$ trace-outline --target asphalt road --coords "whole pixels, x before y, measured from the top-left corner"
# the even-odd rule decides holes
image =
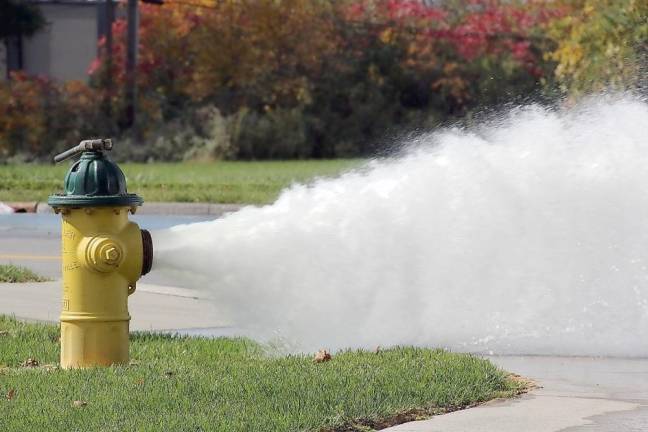
[[[52,214],[14,214],[12,215],[0,215],[0,264],[12,264],[24,266],[43,276],[55,279],[61,278],[60,246],[60,216]],[[139,224],[141,228],[151,230],[163,229],[175,225],[202,221],[214,219],[214,216],[186,216],[136,215],[131,218]],[[169,285],[162,275],[151,274],[142,278],[141,282],[160,285]]]

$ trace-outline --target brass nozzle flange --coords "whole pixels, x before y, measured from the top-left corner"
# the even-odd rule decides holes
[[[141,231],[143,251],[143,255],[141,275],[145,275],[150,272],[153,262],[153,245],[151,236],[148,230],[142,229]]]

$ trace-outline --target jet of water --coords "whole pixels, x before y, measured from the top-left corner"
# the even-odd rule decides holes
[[[495,122],[470,130],[443,129],[414,139],[402,157],[371,162],[362,169],[285,190],[274,204],[263,207],[247,207],[220,220],[180,226],[154,233],[157,269],[173,274],[180,283],[206,289],[224,317],[260,336],[277,333],[299,350],[332,349],[412,344],[479,353],[577,355],[648,356],[648,103],[631,97],[599,97],[570,109],[553,110],[535,106],[518,107]]]

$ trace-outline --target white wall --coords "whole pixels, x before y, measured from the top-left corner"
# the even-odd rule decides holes
[[[88,78],[87,71],[90,64],[97,56],[98,31],[97,26],[97,4],[68,4],[56,3],[39,5],[48,24],[47,27],[31,38],[23,40],[23,66],[25,71],[30,74],[47,76],[51,78],[62,80],[84,80]]]

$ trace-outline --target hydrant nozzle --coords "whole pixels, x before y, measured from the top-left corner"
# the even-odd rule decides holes
[[[129,363],[129,327],[128,296],[134,292],[138,279],[150,271],[152,264],[153,250],[150,234],[128,219],[128,214],[144,203],[142,197],[127,192],[125,176],[119,167],[103,154],[112,149],[112,141],[104,139],[82,141],[79,145],[57,156],[54,160],[61,161],[81,153],[81,158],[72,164],[65,178],[65,193],[51,195],[47,203],[62,215],[62,269],[63,277],[61,327],[61,367],[68,368],[103,366]]]

